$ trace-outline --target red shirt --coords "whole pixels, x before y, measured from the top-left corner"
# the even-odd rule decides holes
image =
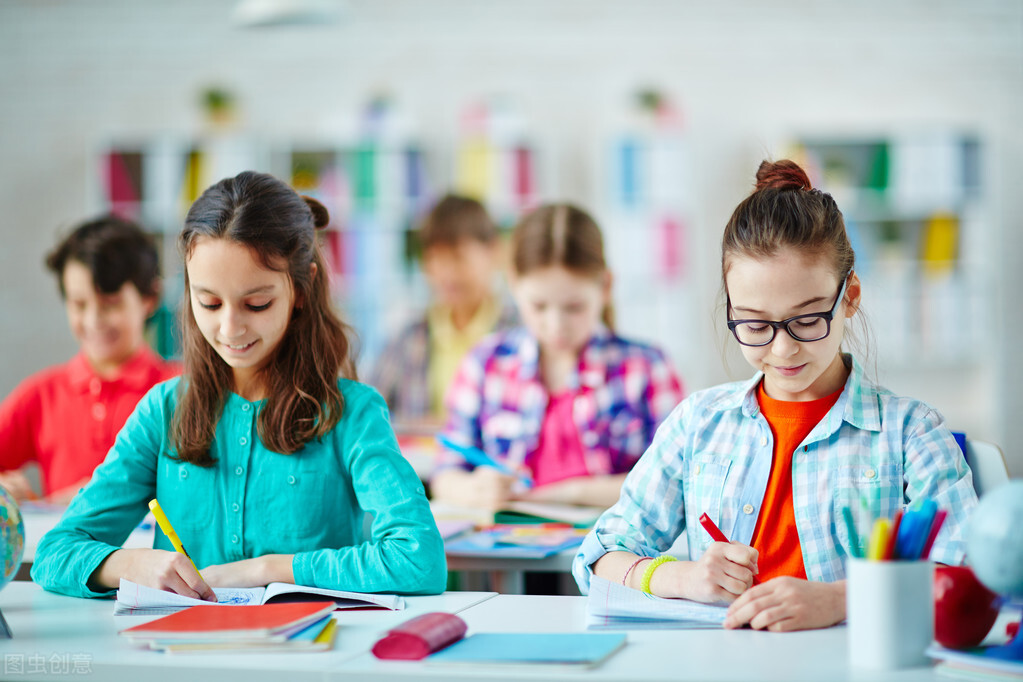
[[[750,543],[758,552],[759,581],[764,582],[774,577],[789,576],[807,579],[795,520],[792,481],[792,461],[794,452],[840,397],[842,389],[822,399],[800,402],[780,401],[771,398],[765,393],[762,381],[757,391],[758,402],[762,413],[771,428],[774,439],[773,461],[759,517]]]
[[[37,461],[41,470],[44,496],[63,489],[91,476],[112,446],[118,433],[143,395],[155,384],[180,374],[181,366],[163,360],[145,345],[120,369],[118,377],[105,380],[96,374],[81,352],[65,364],[50,367],[24,380],[0,405],[0,470],[16,469],[30,461]]]

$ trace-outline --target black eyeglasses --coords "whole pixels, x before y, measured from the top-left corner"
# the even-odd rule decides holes
[[[756,347],[769,345],[774,339],[778,329],[784,329],[794,339],[801,342],[811,342],[825,339],[830,333],[830,325],[841,301],[844,297],[848,279],[848,274],[843,280],[831,311],[794,316],[782,321],[754,320],[755,319],[729,320],[727,326],[741,345]],[[727,305],[731,311],[730,301]]]

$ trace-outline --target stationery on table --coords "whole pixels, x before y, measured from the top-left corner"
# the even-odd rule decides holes
[[[284,603],[237,607],[222,605],[196,606],[123,630],[119,634],[134,643],[169,652],[211,652],[229,649],[264,650],[324,650],[332,644],[336,624],[331,617],[335,605],[329,601]]]
[[[427,665],[463,665],[475,667],[497,665],[528,666],[529,670],[556,669],[588,669],[596,667],[625,645],[627,635],[618,633],[478,633],[465,638],[442,650],[429,656],[426,660]]]
[[[373,594],[352,592],[274,582],[265,587],[245,588],[213,588],[219,605],[236,606],[265,604],[269,602],[306,601],[333,601],[336,609],[356,609],[377,608],[393,610],[405,609],[405,600],[401,596],[389,594]],[[114,611],[114,615],[151,615],[172,613],[193,606],[215,606],[211,603],[163,590],[139,585],[121,578]]]
[[[593,575],[591,579],[586,611],[588,629],[705,629],[722,627],[727,610],[727,604],[707,604],[684,599],[667,599],[644,593]]]
[[[466,637],[467,623],[455,614],[434,612],[415,617],[388,631],[372,648],[373,656],[383,660],[425,660],[430,665],[470,665],[475,667],[493,665],[527,665],[532,671],[549,665],[557,669],[595,667],[625,644],[625,634],[560,633],[479,633]]]
[[[437,440],[442,446],[459,454],[470,464],[475,467],[486,466],[493,468],[506,475],[516,477],[526,488],[530,488],[534,485],[532,479],[527,473],[517,472],[486,454],[483,450],[472,446],[465,446],[457,444],[442,434],[437,434]]]
[[[843,517],[850,537],[851,549],[850,554],[855,558],[864,558],[877,561],[914,561],[927,559],[936,538],[947,516],[947,511],[937,509],[936,503],[930,499],[925,499],[911,509],[897,511],[892,520],[881,516],[873,521],[865,553],[864,553],[849,509],[843,510]]]
[[[575,547],[581,543],[587,531],[567,524],[548,524],[514,525],[499,524],[459,537],[445,544],[445,553],[450,556],[494,556],[508,558],[544,558]]]
[[[956,650],[943,647],[932,643],[926,651],[927,656],[940,662],[935,669],[941,674],[968,679],[987,680],[1023,680],[1023,661],[984,656],[984,648],[977,648],[966,650]]]
[[[183,554],[192,564],[201,579],[202,576],[194,562],[188,554],[173,527],[156,499],[155,498],[149,502],[149,508],[161,529],[168,538],[177,552]]]

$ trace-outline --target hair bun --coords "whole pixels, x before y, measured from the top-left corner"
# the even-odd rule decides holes
[[[302,199],[306,202],[312,212],[315,228],[320,229],[324,228],[329,224],[330,220],[329,212],[324,205],[317,200],[308,196],[302,195]]]
[[[775,162],[763,161],[760,165],[756,174],[756,181],[755,192],[766,189],[795,190],[799,189],[812,190],[812,185],[805,171],[793,161],[785,159]]]

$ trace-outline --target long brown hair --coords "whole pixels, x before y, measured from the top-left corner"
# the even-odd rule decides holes
[[[342,416],[344,404],[337,382],[338,375],[356,379],[350,328],[340,320],[331,305],[327,272],[314,231],[330,222],[327,210],[316,200],[301,196],[286,184],[271,175],[247,171],[212,185],[190,207],[178,245],[186,262],[200,238],[226,239],[249,248],[266,268],[287,272],[294,288],[296,304],[286,332],[272,358],[261,373],[268,395],[257,421],[258,434],[264,445],[272,451],[290,455],[334,428]],[[172,441],[179,459],[206,467],[213,464],[210,448],[227,396],[233,386],[233,372],[204,338],[194,319],[186,267],[185,272],[185,301],[182,310],[184,373],[180,397],[172,424]],[[315,277],[310,266],[316,264]]]
[[[588,213],[571,204],[561,203],[541,206],[526,214],[514,228],[511,239],[512,253],[512,266],[516,275],[521,276],[533,271],[553,266],[562,267],[576,274],[597,277],[603,275],[608,269],[604,253],[602,233],[596,222]],[[609,302],[602,312],[602,320],[607,327],[613,329],[613,309]]]

